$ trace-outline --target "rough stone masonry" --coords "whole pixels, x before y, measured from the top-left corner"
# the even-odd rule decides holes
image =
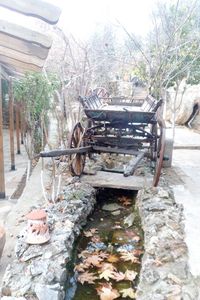
[[[144,234],[145,246],[144,244],[145,251],[142,262],[142,266],[137,294],[137,300],[197,300],[199,296],[188,267],[188,263],[187,248],[184,239],[183,210],[182,206],[176,203],[173,194],[171,190],[166,188],[149,188],[140,191],[137,198],[137,204],[141,218]]]
[[[66,283],[67,273],[66,264],[70,259],[74,240],[79,234],[82,226],[86,224],[87,217],[92,211],[94,207],[96,199],[95,194],[95,190],[87,184],[83,184],[79,182],[76,182],[67,186],[63,192],[62,198],[59,202],[49,205],[46,209],[48,216],[48,222],[50,229],[51,238],[48,243],[41,245],[28,245],[25,241],[26,231],[20,233],[15,249],[16,257],[12,264],[8,266],[3,279],[2,292],[2,299],[19,299],[60,300],[64,299],[65,295],[64,287]]]

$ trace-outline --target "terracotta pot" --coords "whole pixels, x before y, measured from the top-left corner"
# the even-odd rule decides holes
[[[0,227],[0,258],[1,258],[5,244],[6,240],[6,234],[4,229],[1,225]]]
[[[40,209],[41,210],[34,210],[27,215],[26,218],[28,219],[27,230],[27,237],[26,242],[29,244],[42,244],[46,242],[50,239],[49,230],[47,222],[47,215],[44,210]]]

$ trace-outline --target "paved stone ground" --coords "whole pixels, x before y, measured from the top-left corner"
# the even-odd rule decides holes
[[[4,143],[4,161],[5,181],[6,199],[0,199],[0,224],[4,224],[7,215],[17,200],[16,198],[12,197],[15,191],[17,190],[22,178],[26,171],[28,158],[27,157],[25,149],[23,145],[21,145],[21,154],[16,154],[15,157],[15,162],[16,170],[12,171],[11,170],[10,156],[9,137],[9,133],[8,129],[4,129],[3,141]],[[16,145],[15,146],[15,153],[17,152]]]
[[[186,235],[185,240],[188,248],[189,256],[189,267],[192,274],[199,282],[200,274],[200,241],[199,237],[200,229],[200,224],[199,220],[200,212],[200,183],[200,164],[199,166],[200,158],[200,151],[195,149],[200,149],[200,134],[190,129],[184,127],[176,128],[175,143],[175,149],[173,152],[173,165],[171,170],[166,177],[173,188],[175,196],[176,202],[182,204],[184,209],[183,211],[184,215],[185,233]],[[200,286],[199,289],[200,292]]]

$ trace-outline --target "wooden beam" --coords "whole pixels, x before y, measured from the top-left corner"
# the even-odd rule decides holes
[[[32,44],[29,42],[21,40],[15,37],[10,36],[0,32],[0,45],[9,49],[11,49],[28,55],[35,56],[41,59],[46,59],[49,51],[49,49],[45,48],[35,44]]]
[[[57,150],[53,150],[45,152],[40,152],[40,156],[43,157],[56,157],[64,155],[71,155],[77,153],[87,153],[91,151],[92,149],[92,147],[90,146],[84,146],[86,147],[72,148],[62,150],[58,149]]]
[[[52,39],[41,33],[29,29],[16,24],[10,23],[4,20],[0,20],[0,32],[9,36],[14,37],[20,40],[30,42],[28,43],[33,43],[40,46],[48,49],[51,47],[52,43]]]
[[[4,199],[5,197],[5,186],[4,169],[4,159],[3,142],[3,122],[2,105],[2,90],[1,73],[1,65],[0,68],[0,199]]]
[[[42,68],[45,62],[45,60],[42,60],[39,58],[22,53],[12,49],[10,49],[0,45],[0,55],[13,59],[18,60],[16,61],[21,61],[22,63],[26,63],[35,65],[39,67],[40,68]]]
[[[133,175],[138,165],[145,155],[145,152],[142,152],[138,154],[138,156],[130,160],[124,171],[124,176],[127,177]]]
[[[61,9],[47,2],[46,2],[39,0],[8,0],[0,0],[0,6],[10,9],[10,10],[18,12],[28,16],[32,16],[41,19],[46,22],[50,24],[56,24],[58,21],[61,13]]]
[[[13,99],[13,85],[12,78],[10,78],[9,83],[9,124],[10,142],[10,148],[11,166],[11,170],[15,170],[15,161],[14,144],[14,116]]]
[[[5,67],[3,68],[7,68],[11,70],[13,69],[15,71],[23,74],[24,73],[30,71],[37,72],[41,72],[42,69],[43,68],[29,63],[25,63],[21,61],[16,60],[2,55],[0,55],[0,63]]]
[[[17,148],[17,154],[21,154],[20,147],[20,123],[19,125],[20,118],[20,114],[19,105],[17,102],[15,108],[16,114],[16,132]]]

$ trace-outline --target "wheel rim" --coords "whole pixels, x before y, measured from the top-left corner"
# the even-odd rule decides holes
[[[79,176],[82,174],[85,164],[86,154],[84,153],[77,153],[70,155],[69,158],[70,159],[69,166],[70,171],[73,176]],[[78,148],[84,145],[83,140],[84,130],[80,123],[78,123],[74,126],[69,142],[69,147],[73,149],[74,148]]]

